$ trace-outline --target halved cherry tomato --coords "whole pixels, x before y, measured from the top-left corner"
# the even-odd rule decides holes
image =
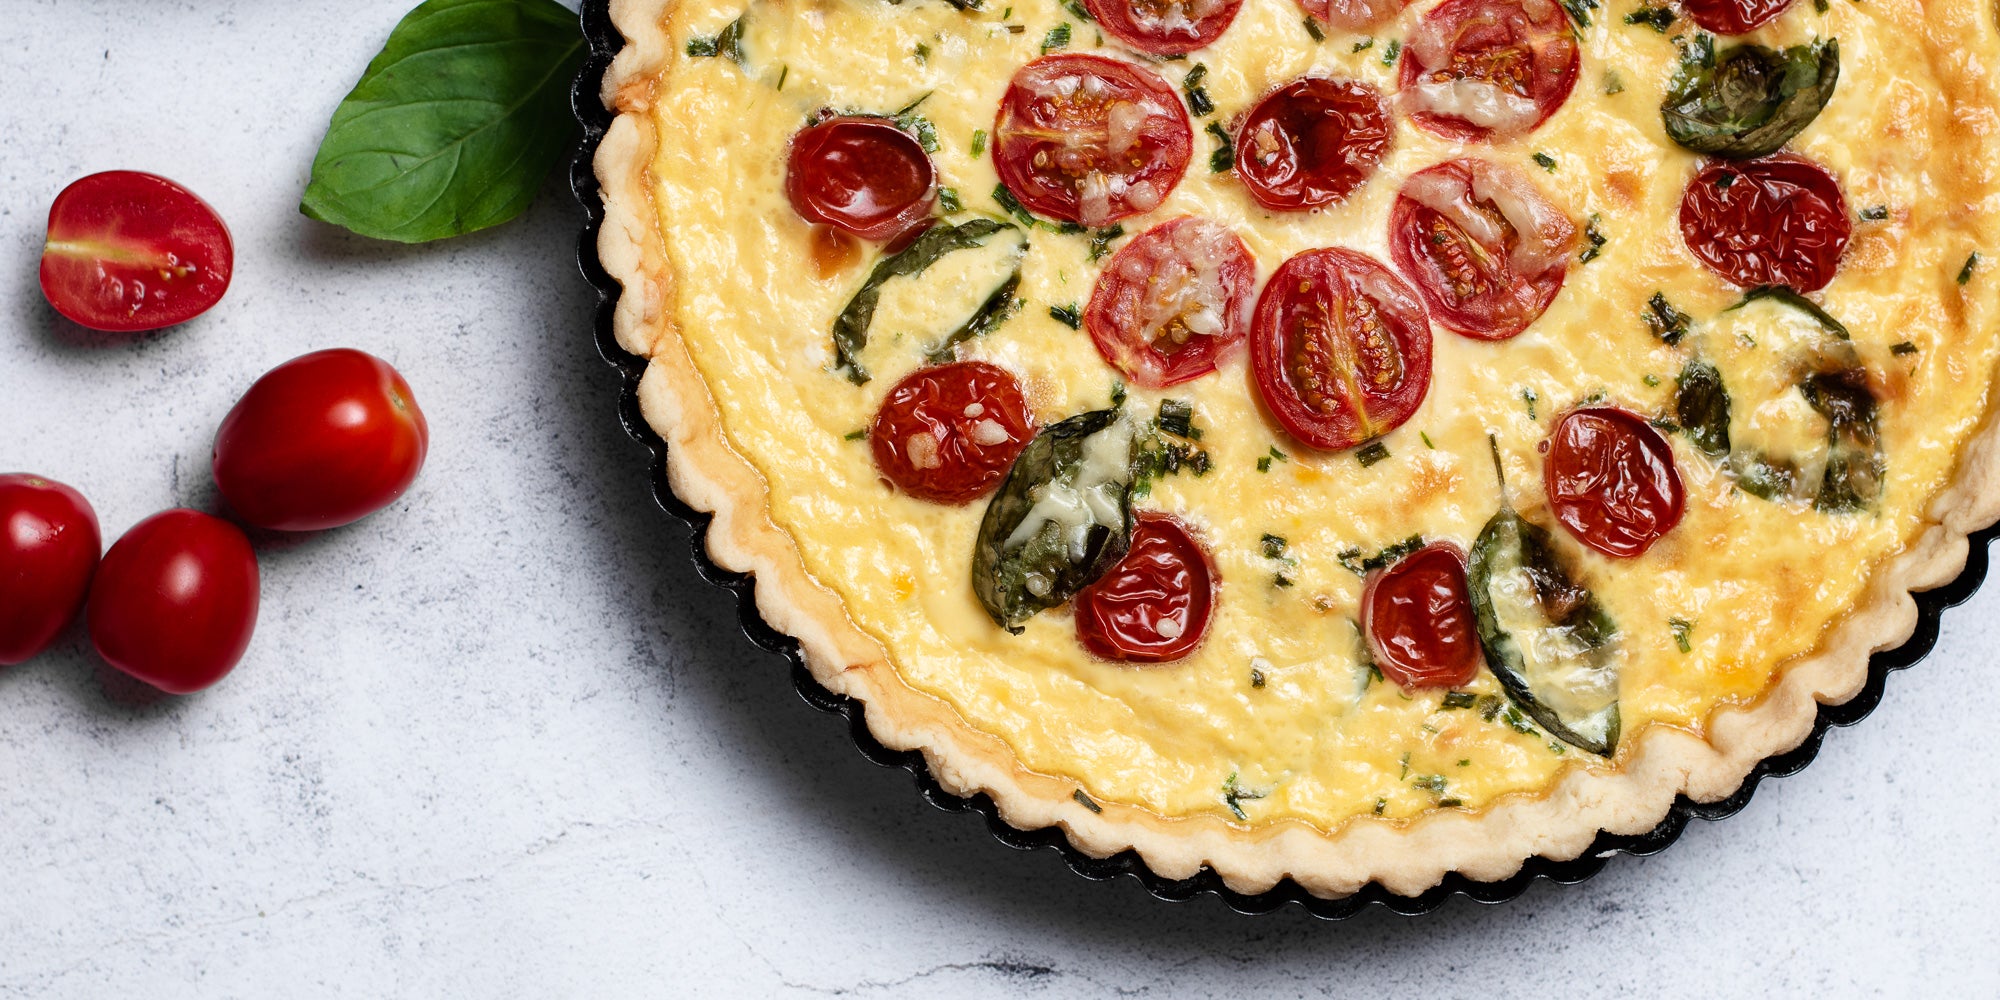
[[[156,175],[131,171],[110,171],[86,176],[67,187],[51,206],[45,245],[40,264],[40,285],[49,302],[64,316],[91,329],[124,333],[154,330],[187,321],[212,307],[228,289],[233,271],[233,243],[225,224],[209,205],[182,186]]]
[[[1851,216],[1838,183],[1826,170],[1811,162],[1790,155],[1739,163],[1716,161],[1704,166],[1687,186],[1678,216],[1686,245],[1703,264],[1740,286],[1786,285],[1804,293],[1820,289],[1833,279],[1852,232]]]
[[[1567,100],[1579,73],[1580,57],[1569,19],[1555,0],[1448,0],[1425,15],[1410,34],[1400,62],[1399,93],[1415,124],[1445,139],[1462,142],[1526,134],[1548,119]]]
[[[0,666],[23,663],[46,649],[81,609],[102,548],[98,522],[90,505],[79,492],[63,484],[34,475],[0,474]]]
[[[946,504],[964,504],[994,489],[1035,434],[1035,422],[1017,379],[1006,370],[985,362],[963,361],[917,370],[889,390],[868,434],[877,467],[890,481],[914,497]]]
[[[1372,175],[1389,148],[1393,130],[1387,108],[1378,89],[1366,83],[1309,76],[1286,84],[1261,99],[1246,116],[1236,136],[1235,173],[1257,202],[1267,208],[1282,211],[1304,210],[1342,201]]]
[[[1106,33],[1136,50],[1156,55],[1178,56],[1209,45],[1219,38],[1238,14],[1244,0],[1083,0],[1089,12]]]
[[[358,350],[335,349],[305,355],[278,366],[256,381],[225,417],[215,439],[212,464],[213,477],[229,505],[245,522],[268,529],[291,531],[319,530],[345,525],[387,506],[404,493],[420,471],[428,449],[428,425],[407,383],[389,363]]]
[[[930,214],[936,202],[935,167],[918,139],[896,127],[888,118],[848,115],[831,117],[803,129],[793,137],[787,165],[786,190],[794,209],[808,221],[825,224],[869,240],[885,240],[900,235]]]
[[[1155,389],[1182,383],[1214,371],[1219,357],[1240,342],[1247,330],[1256,266],[1241,238],[1221,224],[1195,217],[1182,217],[1147,230],[1114,254],[1097,280],[1083,318],[1098,352],[1130,381]]]
[[[1156,208],[1184,175],[1192,147],[1192,132],[1180,98],[1160,76],[1133,64],[1097,55],[1059,53],[1034,60],[1017,71],[999,107],[994,128],[993,157],[1000,180],[1029,211],[1061,220],[1099,227]]]
[[[1774,19],[1788,8],[1794,0],[1680,0],[1681,9],[1697,25],[1709,31],[1724,35],[1738,35],[1746,33]]]
[[[1455,332],[1478,339],[1503,340],[1517,335],[1544,313],[1563,285],[1575,238],[1575,226],[1518,171],[1480,159],[1469,158],[1445,162],[1409,177],[1391,209],[1391,261],[1422,291],[1436,321]]]
[[[1640,415],[1616,407],[1592,406],[1572,410],[1559,420],[1551,434],[1544,469],[1545,492],[1553,513],[1578,541],[1608,556],[1621,559],[1639,556],[1680,522],[1684,509],[1684,489],[1669,442]]]
[[[1337,452],[1392,430],[1413,415],[1428,391],[1432,367],[1432,344],[1428,318],[1418,294],[1375,259],[1355,251],[1329,248],[1306,251],[1286,261],[1269,280],[1254,312],[1251,340],[1252,364],[1258,389],[1267,407],[1288,433],[1309,446]]]
[[[259,573],[254,553],[242,531],[230,523],[193,510],[177,509],[159,513],[137,524],[115,543],[104,557],[90,591],[87,626],[95,648],[110,665],[169,694],[187,694],[215,684],[240,661],[253,635],[259,604]]]
[[[1129,551],[1118,564],[1076,596],[1073,607],[1079,641],[1096,657],[1123,662],[1158,663],[1180,659],[1195,649],[1203,639],[1212,614],[1216,576],[1205,548],[1177,519],[1157,512],[1138,512]]]
[[[1301,6],[1308,14],[1340,30],[1351,31],[1372,27],[1388,20],[1401,11],[1404,6],[1403,0],[1299,0]]]
[[[1376,664],[1385,678],[1407,689],[1425,687],[1457,687],[1469,683],[1476,675],[1483,658],[1474,623],[1464,553],[1455,543],[1436,541],[1367,576],[1362,604],[1361,625]]]

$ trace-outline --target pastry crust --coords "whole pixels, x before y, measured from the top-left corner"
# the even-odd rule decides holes
[[[972,728],[950,705],[903,682],[881,644],[852,621],[837,594],[811,578],[793,538],[770,516],[765,479],[727,442],[716,403],[674,325],[677,289],[658,225],[650,173],[662,136],[649,112],[656,82],[671,66],[673,0],[610,0],[612,21],[628,41],[604,77],[602,99],[617,114],[595,157],[607,213],[597,248],[605,270],[624,286],[613,321],[619,345],[649,362],[638,391],[642,414],[667,444],[669,484],[687,505],[714,515],[706,536],[709,556],[719,567],[754,576],[758,610],[772,627],[796,638],[815,681],[862,704],[872,736],[894,750],[920,750],[937,782],[956,795],[990,795],[1002,819],[1023,830],[1059,826],[1078,849],[1099,858],[1132,848],[1159,875],[1180,880],[1209,867],[1234,891],[1257,894],[1289,878],[1319,897],[1348,896],[1374,881],[1395,894],[1418,895],[1454,871],[1483,882],[1508,878],[1532,855],[1563,861],[1578,856],[1602,832],[1634,836],[1655,829],[1679,794],[1704,803],[1729,797],[1762,759],[1796,748],[1813,729],[1819,705],[1845,703],[1866,684],[1869,655],[1908,640],[1918,617],[1912,593],[1949,583],[1965,566],[1968,534],[2000,520],[2000,428],[1991,405],[1951,477],[1926,508],[1927,525],[1905,549],[1874,569],[1864,600],[1828,628],[1818,649],[1783,666],[1771,688],[1753,703],[1718,708],[1703,735],[1656,725],[1628,737],[1615,769],[1571,768],[1546,792],[1505,796],[1481,810],[1432,809],[1409,821],[1363,816],[1327,832],[1295,819],[1236,824],[1214,814],[1172,818],[1111,801],[1093,811],[1075,796],[1076,782],[1027,770],[1002,740]],[[1938,75],[1957,82],[1958,123],[1973,140],[1960,143],[1967,172],[1988,171],[1978,154],[1996,141],[1996,67],[1982,63],[1983,47],[1955,45],[1952,40],[1995,30],[1992,0],[1942,0],[1924,5],[1922,17]],[[1986,241],[2000,231],[2000,205],[1976,204]]]

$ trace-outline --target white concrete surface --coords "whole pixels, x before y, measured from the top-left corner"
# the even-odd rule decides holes
[[[1734,820],[1697,826],[1660,858],[1619,860],[1589,884],[1538,888],[1504,907],[1457,903],[1420,920],[1375,913],[1343,924],[1152,901],[1134,883],[1086,884],[1048,854],[1021,855],[995,844],[975,819],[922,805],[906,777],[860,760],[838,722],[799,703],[782,663],[736,636],[731,603],[692,574],[684,532],[650,505],[644,454],[616,427],[614,381],[590,346],[590,297],[572,262],[579,215],[555,183],[523,221],[455,243],[409,248],[372,243],[305,220],[294,209],[325,119],[410,0],[306,4],[203,0],[8,0],[0,5],[0,467],[54,475],[89,494],[110,536],[167,505],[214,503],[206,466],[211,431],[238,393],[269,366],[311,349],[350,344],[398,363],[431,417],[435,450],[419,484],[392,512],[317,538],[261,544],[265,614],[245,664],[224,685],[197,697],[140,704],[99,676],[81,635],[0,678],[0,997],[605,996],[1199,996],[2000,995],[1995,719],[2000,713],[2000,588],[1951,615],[1935,656],[1892,681],[1882,708],[1860,728],[1834,733],[1813,768],[1765,787]],[[47,203],[70,178],[116,166],[153,170],[188,183],[225,213],[239,243],[238,278],[223,305],[195,323],[137,343],[101,343],[55,318],[33,277]]]

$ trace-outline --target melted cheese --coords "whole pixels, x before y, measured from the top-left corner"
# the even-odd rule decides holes
[[[916,100],[937,131],[940,179],[972,211],[1001,216],[989,154],[974,155],[1012,74],[1071,13],[1053,0],[1016,0],[972,13],[921,0],[750,0],[741,67],[723,58],[676,58],[651,104],[665,140],[653,168],[657,209],[673,265],[677,326],[721,410],[727,439],[769,481],[771,517],[795,537],[808,572],[836,592],[908,684],[949,704],[969,725],[1003,739],[1029,769],[1074,780],[1093,797],[1175,815],[1233,816],[1224,785],[1265,793],[1233,800],[1254,821],[1292,817],[1330,828],[1358,815],[1410,816],[1448,797],[1475,809],[1501,795],[1545,789],[1564,767],[1615,767],[1535,734],[1370,679],[1353,623],[1363,583],[1338,557],[1421,534],[1469,545],[1500,502],[1485,444],[1496,433],[1517,507],[1544,526],[1537,445],[1563,408],[1597,394],[1643,413],[1670,413],[1675,374],[1695,351],[1717,364],[1737,399],[1736,426],[1778,448],[1803,447],[1795,367],[1813,332],[1767,305],[1724,314],[1738,294],[1689,256],[1673,220],[1697,158],[1665,139],[1657,112],[1677,54],[1670,38],[1605,14],[1582,33],[1583,73],[1566,106],[1525,140],[1461,147],[1416,130],[1399,114],[1393,152],[1345,205],[1303,214],[1265,213],[1229,175],[1209,172],[1206,121],[1228,122],[1271,88],[1311,72],[1396,87],[1382,52],[1428,5],[1375,29],[1371,48],[1338,31],[1313,44],[1293,0],[1251,0],[1216,46],[1158,67],[1173,85],[1197,61],[1219,111],[1195,122],[1196,147],[1185,180],[1126,232],[1190,213],[1227,225],[1250,246],[1262,277],[1303,249],[1342,245],[1385,259],[1389,204],[1404,177],[1455,155],[1481,155],[1522,170],[1568,217],[1608,238],[1597,260],[1576,265],[1548,313],[1515,340],[1485,344],[1436,330],[1433,387],[1414,417],[1383,440],[1392,457],[1364,469],[1351,454],[1317,454],[1287,439],[1262,412],[1241,351],[1213,375],[1160,394],[1133,392],[1132,410],[1147,416],[1164,396],[1191,400],[1213,471],[1161,479],[1141,502],[1194,524],[1212,549],[1221,587],[1207,641],[1181,663],[1140,669],[1094,660],[1080,648],[1066,612],[1042,613],[1013,637],[986,618],[968,582],[982,505],[939,507],[887,490],[853,431],[868,424],[888,387],[922,362],[923,338],[877,335],[867,358],[875,379],[859,389],[829,370],[828,327],[872,263],[814,279],[808,230],[781,193],[787,140],[818,107],[890,111]],[[1953,279],[2000,202],[1989,161],[1955,156],[1997,128],[1990,108],[1952,105],[1921,40],[1922,9],[1907,0],[1871,0],[1818,13],[1802,2],[1750,39],[1776,45],[1837,35],[1843,55],[1841,86],[1824,114],[1792,144],[1838,176],[1853,207],[1888,206],[1887,221],[1857,223],[1855,244],[1822,301],[1854,331],[1854,349],[1884,384],[1885,497],[1873,512],[1835,517],[1733,491],[1727,469],[1674,440],[1689,499],[1684,522],[1640,559],[1615,562],[1582,549],[1557,528],[1555,541],[1619,626],[1618,689],[1626,737],[1651,724],[1702,732],[1717,707],[1755,699],[1863,593],[1871,569],[1907,543],[1982,415],[1997,353],[1988,273],[1961,289]],[[962,352],[1018,372],[1043,425],[1108,403],[1115,377],[1084,334],[1049,318],[1049,308],[1086,303],[1099,268],[1082,237],[1036,230],[1023,263],[1022,311]],[[893,327],[930,336],[962,323],[978,289],[898,299]],[[715,33],[742,12],[744,0],[686,0],[671,17],[676,44]],[[1677,349],[1659,343],[1639,319],[1656,290],[1696,319],[1696,332]],[[1044,498],[1049,520],[1077,524],[1087,495]],[[1966,39],[1963,58],[1995,59],[1992,37]],[[1260,551],[1265,533],[1289,539],[1283,566]],[[1073,49],[1102,45],[1090,24],[1074,24]],[[1483,669],[1471,692],[1501,694]],[[1680,650],[1672,619],[1691,623]]]

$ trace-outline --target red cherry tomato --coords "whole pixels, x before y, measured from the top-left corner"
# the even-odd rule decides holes
[[[358,350],[338,349],[311,353],[284,363],[260,378],[226,416],[216,436],[211,471],[226,501],[244,521],[262,528],[290,531],[318,530],[348,524],[388,505],[403,494],[419,472],[428,450],[428,426],[406,382],[388,363]]]
[[[1459,687],[1472,681],[1483,661],[1470,600],[1465,554],[1450,542],[1434,542],[1386,567],[1369,573],[1362,602],[1362,626],[1375,662],[1385,678],[1407,689],[1425,687]]]
[[[1242,240],[1222,225],[1197,217],[1183,217],[1149,229],[1115,253],[1099,277],[1083,317],[1085,325],[1101,355],[1133,383],[1157,389],[1189,381],[1214,371],[1219,357],[1239,343],[1247,330],[1256,266]]]
[[[935,167],[918,139],[883,118],[853,115],[833,117],[799,131],[791,142],[785,189],[796,212],[809,221],[829,225],[866,239],[885,240],[900,235],[930,214],[936,202]]]
[[[112,171],[86,176],[64,189],[51,207],[40,269],[40,286],[51,305],[66,318],[92,329],[122,333],[154,330],[184,322],[211,308],[228,289],[233,269],[233,245],[227,228],[212,207],[182,186],[156,175],[131,171]]]
[[[1402,56],[1399,75],[1400,95],[1415,124],[1445,139],[1462,142],[1527,134],[1545,121],[1567,100],[1579,73],[1580,56],[1569,18],[1554,0],[1448,0],[1425,15],[1410,34]]]
[[[1803,293],[1820,289],[1833,279],[1853,229],[1847,204],[1836,180],[1820,166],[1799,158],[1783,156],[1740,163],[1717,161],[1704,165],[1687,187],[1678,217],[1686,245],[1703,264],[1739,286],[1787,285]]]
[[[1594,406],[1573,410],[1560,419],[1552,432],[1544,468],[1545,491],[1552,511],[1575,538],[1591,548],[1614,558],[1638,557],[1680,522],[1684,509],[1684,488],[1668,441],[1640,415],[1616,407]]]
[[[1308,14],[1340,30],[1353,31],[1376,26],[1392,18],[1404,8],[1403,0],[1300,0],[1300,5]]]
[[[1426,395],[1431,378],[1432,344],[1428,319],[1418,294],[1375,259],[1351,250],[1332,248],[1306,251],[1285,262],[1267,283],[1254,314],[1251,337],[1252,366],[1261,397],[1283,428],[1302,443],[1325,450],[1344,450],[1393,429],[1412,416]]]
[[[1259,205],[1278,211],[1298,211],[1343,201],[1372,175],[1389,148],[1393,128],[1381,93],[1369,84],[1308,76],[1285,85],[1260,100],[1245,117],[1236,137],[1235,173]]]
[[[72,487],[29,474],[0,475],[0,665],[20,664],[46,650],[81,608],[102,549],[98,521],[88,501]]]
[[[1793,0],[1680,0],[1681,9],[1695,24],[1709,31],[1724,35],[1742,35],[1773,20],[1790,6]]]
[[[253,551],[242,531],[226,521],[193,510],[177,509],[154,515],[130,529],[105,555],[89,593],[88,624],[93,646],[110,665],[164,692],[185,695],[212,685],[237,665],[251,640],[259,605],[259,571]]]
[[[1099,227],[1155,208],[1166,198],[1184,174],[1192,146],[1192,133],[1184,108],[1174,90],[1156,74],[1133,64],[1096,55],[1058,54],[1031,61],[1015,74],[997,112],[992,155],[998,175],[1010,192],[1030,211],[1061,220]]]
[[[1505,340],[1520,333],[1546,310],[1563,285],[1575,238],[1575,225],[1516,170],[1471,157],[1440,164],[1409,177],[1391,209],[1391,261],[1422,291],[1436,321],[1453,331],[1476,339]]]
[[[1006,370],[986,362],[964,361],[922,369],[904,378],[888,393],[870,429],[870,440],[877,467],[890,481],[914,497],[946,504],[964,504],[994,489],[1035,434],[1035,423],[1017,379]]]
[[[1136,50],[1156,55],[1178,56],[1209,45],[1219,38],[1238,14],[1244,0],[1084,0],[1085,6],[1104,32]]]
[[[1075,597],[1074,610],[1079,642],[1096,657],[1123,662],[1158,663],[1181,659],[1200,645],[1210,620],[1214,604],[1215,574],[1206,550],[1179,521],[1167,515],[1140,511],[1136,516],[1130,549],[1117,565]]]

